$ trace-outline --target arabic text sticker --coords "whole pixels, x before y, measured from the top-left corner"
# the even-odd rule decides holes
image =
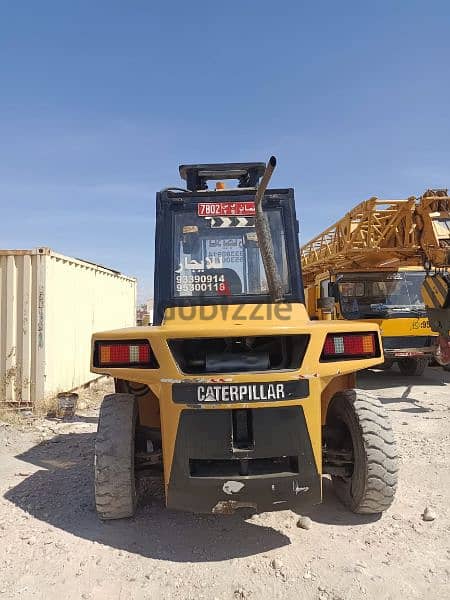
[[[198,215],[203,217],[226,216],[250,216],[255,215],[255,203],[251,201],[244,202],[217,202],[200,203],[197,205],[198,209]]]

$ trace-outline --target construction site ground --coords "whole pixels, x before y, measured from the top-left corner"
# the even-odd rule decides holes
[[[252,515],[243,511],[231,516],[202,516],[166,511],[161,497],[141,499],[135,519],[101,523],[95,514],[92,479],[93,449],[99,401],[113,388],[108,380],[80,393],[80,407],[74,420],[55,420],[25,416],[0,423],[0,599],[160,599],[287,599],[349,600],[354,599],[441,599],[450,596],[450,510],[450,470],[448,465],[450,432],[450,373],[436,367],[427,369],[422,377],[404,378],[396,369],[359,374],[358,385],[379,395],[391,415],[400,454],[400,482],[394,506],[383,516],[357,516],[346,511],[335,498],[330,481],[324,480],[324,503],[308,513],[311,521],[309,530],[297,527],[299,516],[290,511]],[[424,521],[422,515],[427,506],[435,520]]]

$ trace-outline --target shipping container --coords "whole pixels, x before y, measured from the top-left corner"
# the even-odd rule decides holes
[[[70,391],[87,383],[96,377],[90,371],[90,340],[92,332],[116,328],[134,326],[136,315],[136,280],[113,270],[86,261],[57,254],[48,248],[38,248],[33,250],[0,250],[0,401],[22,405],[30,405],[53,398],[57,393]]]

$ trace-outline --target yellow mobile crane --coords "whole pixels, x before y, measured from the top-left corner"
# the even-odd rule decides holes
[[[335,224],[328,228],[301,248],[301,259],[308,311],[311,318],[363,320],[379,323],[381,329],[385,359],[384,367],[390,367],[396,360],[402,373],[408,375],[420,375],[434,355],[442,365],[450,361],[450,277],[448,269],[450,265],[450,198],[446,190],[426,190],[422,197],[399,200],[381,200],[375,197],[360,203]]]

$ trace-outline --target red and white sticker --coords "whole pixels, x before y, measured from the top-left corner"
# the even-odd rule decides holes
[[[251,216],[255,215],[255,205],[254,201],[240,202],[218,202],[198,203],[198,215],[203,217],[230,216]]]

